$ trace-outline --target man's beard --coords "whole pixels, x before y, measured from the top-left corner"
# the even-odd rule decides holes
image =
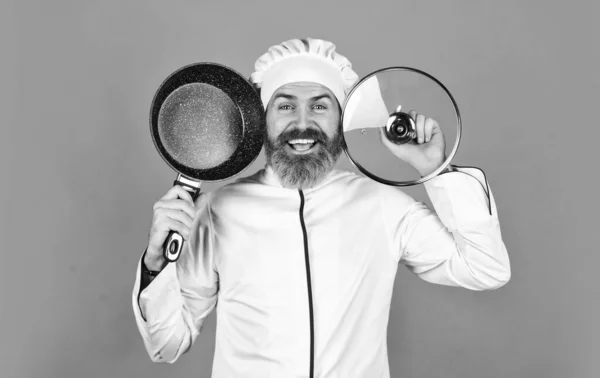
[[[287,188],[293,188],[302,189],[311,188],[319,184],[333,168],[342,151],[342,138],[339,130],[330,140],[322,130],[310,128],[305,130],[292,129],[281,134],[274,140],[265,135],[265,150],[267,163],[271,166],[279,177],[282,185]],[[287,142],[296,139],[312,139],[317,143],[313,148],[317,149],[307,154],[301,154],[295,155],[286,151],[288,144]]]

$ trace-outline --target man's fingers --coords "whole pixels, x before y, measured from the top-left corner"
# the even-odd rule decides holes
[[[166,218],[168,219],[165,219],[163,224],[167,227],[168,230],[174,231],[180,234],[186,241],[189,240],[190,232],[190,227],[187,226],[183,223],[179,221],[170,218]]]
[[[161,199],[162,200],[170,200],[179,198],[188,202],[193,205],[193,202],[191,194],[180,186],[176,185],[171,188]]]
[[[175,199],[173,200],[161,200],[155,203],[153,209],[156,212],[162,209],[167,209],[180,211],[184,212],[193,219],[196,214],[195,208],[187,202],[183,200],[179,199]]]
[[[425,132],[425,116],[419,113],[416,117],[416,127],[418,145],[424,142]]]
[[[415,130],[417,135],[416,136],[414,141],[416,142],[414,143],[420,144],[419,139],[418,139],[421,134],[419,134],[418,123],[418,114],[415,110],[411,109],[408,113],[408,115],[412,118],[415,123]]]
[[[429,142],[430,141],[432,137],[433,131],[437,123],[434,119],[428,117],[425,119],[424,134],[425,142]]]
[[[162,209],[156,214],[157,222],[164,222],[168,220],[174,220],[179,222],[185,225],[186,227],[191,228],[193,222],[193,218],[189,217],[189,215],[184,212],[178,210],[166,209]]]
[[[196,211],[194,207],[187,202],[179,199],[172,200],[162,200],[157,202],[154,207],[154,211],[161,209],[169,209],[181,211],[185,212],[189,216],[193,219],[196,215]]]

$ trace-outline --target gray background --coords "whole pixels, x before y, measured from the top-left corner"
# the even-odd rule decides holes
[[[465,135],[455,162],[484,168],[496,196],[503,234],[512,262],[513,280],[499,291],[479,293],[427,284],[401,269],[397,278],[389,329],[390,366],[394,377],[597,377],[600,333],[600,315],[597,182],[594,163],[598,161],[599,35],[597,1],[416,1],[310,2],[88,1],[12,1],[0,5],[0,82],[2,177],[2,242],[0,359],[1,377],[209,377],[214,343],[214,316],[191,352],[174,365],[151,364],[135,325],[130,300],[136,263],[145,245],[154,202],[169,188],[175,176],[157,154],[148,133],[147,114],[153,93],[164,78],[178,67],[197,61],[219,61],[249,76],[255,59],[270,46],[291,37],[312,36],[335,41],[339,51],[351,58],[360,76],[387,65],[408,65],[432,73],[450,88],[462,109]],[[425,197],[421,187],[409,191],[419,198]],[[262,158],[245,173],[250,173],[263,166]]]

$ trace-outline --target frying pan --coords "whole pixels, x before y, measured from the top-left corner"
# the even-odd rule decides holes
[[[209,62],[203,62],[185,66],[177,70],[166,78],[155,93],[150,110],[150,130],[155,147],[165,162],[179,174],[173,185],[179,185],[189,192],[194,200],[199,196],[201,181],[219,181],[228,179],[242,172],[255,160],[261,151],[265,129],[265,117],[262,103],[259,95],[248,80],[232,69],[223,65]],[[179,257],[184,241],[179,233],[171,231],[164,244],[163,255],[168,262],[175,262]]]

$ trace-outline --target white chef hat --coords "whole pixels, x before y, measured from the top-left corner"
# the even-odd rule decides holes
[[[305,38],[301,39],[292,39],[272,47],[255,62],[255,71],[250,78],[251,82],[261,90],[261,99],[264,107],[266,108],[274,92],[283,85],[296,82],[312,82],[323,85],[332,91],[341,107],[349,90],[358,79],[358,75],[353,70],[350,61],[345,57],[335,51],[336,47],[333,43],[319,39]]]

